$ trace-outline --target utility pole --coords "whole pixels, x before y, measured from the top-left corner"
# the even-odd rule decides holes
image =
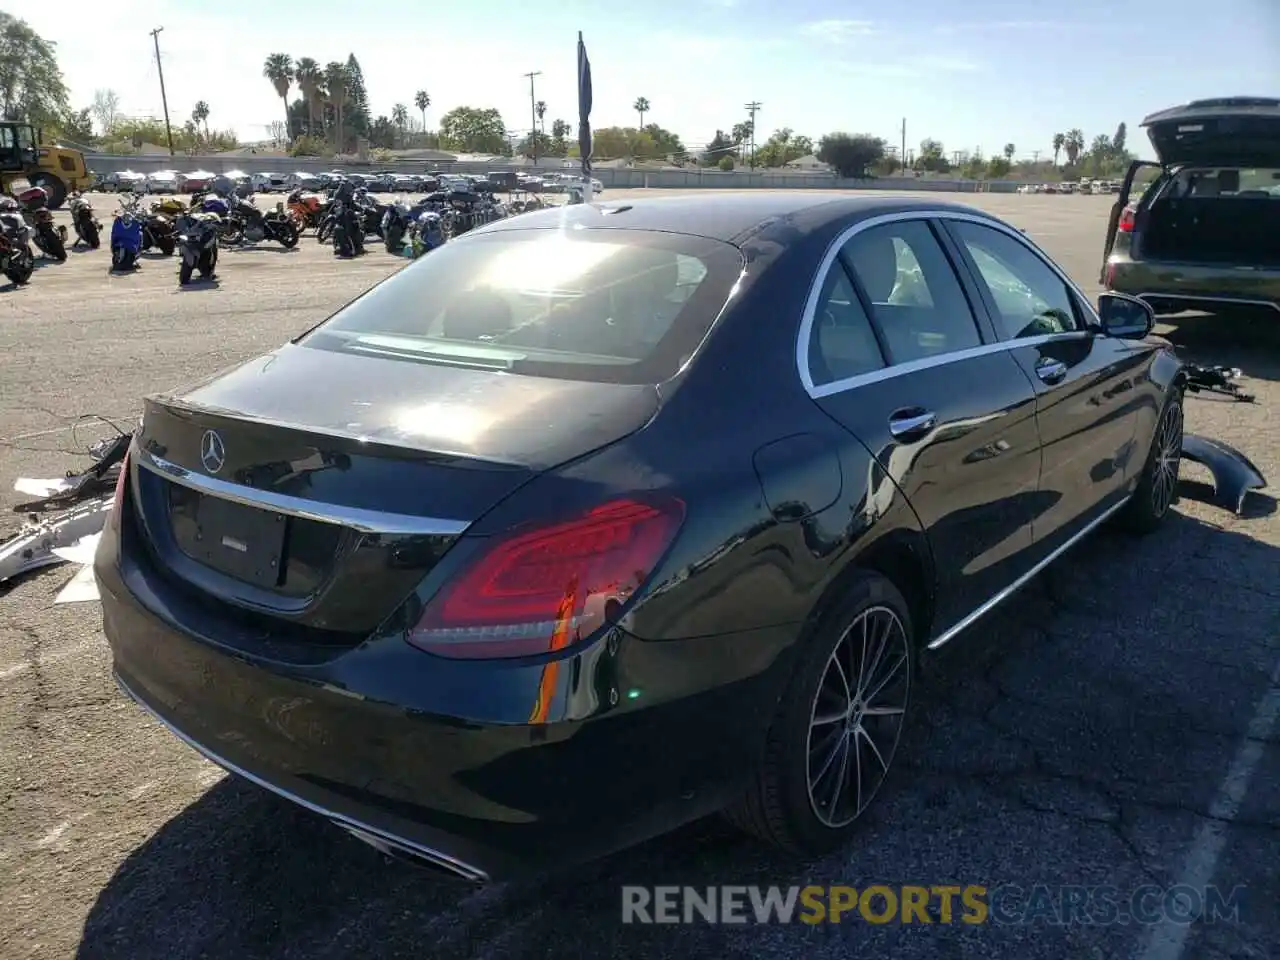
[[[163,31],[164,27],[157,27],[150,32],[154,42],[156,61],[160,85],[167,137],[170,156],[174,156],[174,150],[170,120],[167,103],[158,38],[159,33]]]
[[[755,142],[755,125],[756,115],[762,107],[762,103],[757,101],[753,101],[744,105],[744,109],[748,111],[750,118],[750,148],[751,152],[749,165],[754,170],[756,153]]]
[[[541,75],[542,71],[533,71],[523,75],[529,79],[530,89],[531,119],[531,127],[530,142],[532,150],[532,158],[536,167],[538,159],[538,138],[534,78]]]
[[[906,138],[907,122],[905,116],[902,121],[901,132],[901,151],[902,173],[905,175],[907,171],[907,161]]]
[[[1033,153],[1033,164],[1038,165],[1040,158],[1042,150],[1034,150]]]

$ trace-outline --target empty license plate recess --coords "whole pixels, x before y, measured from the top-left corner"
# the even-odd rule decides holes
[[[242,505],[210,496],[200,496],[196,509],[195,534],[182,546],[189,555],[228,575],[257,586],[272,588],[280,584],[288,521],[283,515],[270,511]]]

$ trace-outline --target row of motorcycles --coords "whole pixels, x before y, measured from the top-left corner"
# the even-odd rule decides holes
[[[214,280],[219,248],[273,241],[288,249],[296,246],[304,231],[313,230],[319,244],[331,243],[335,257],[352,258],[364,255],[366,238],[376,235],[389,253],[414,259],[475,227],[508,216],[510,212],[487,185],[479,182],[470,190],[436,191],[411,205],[402,199],[392,203],[379,203],[363,188],[343,180],[326,194],[295,190],[272,211],[262,212],[252,201],[252,195],[215,182],[213,193],[195,193],[188,202],[174,197],[143,206],[140,196],[122,196],[110,231],[111,273],[136,270],[142,253],[155,251],[165,257],[179,255],[178,284],[186,287],[198,272],[202,279]],[[0,271],[15,284],[27,283],[35,265],[32,243],[46,256],[61,262],[67,259],[68,230],[54,223],[46,192],[37,186],[14,197],[0,197]],[[67,198],[77,244],[98,250],[102,241],[102,224],[88,199],[77,192]]]
[[[34,269],[35,255],[31,248],[32,244],[46,257],[62,263],[67,259],[66,242],[69,236],[66,228],[56,224],[48,203],[48,192],[40,187],[33,187],[19,193],[16,197],[0,196],[0,272],[15,285],[27,284]]]

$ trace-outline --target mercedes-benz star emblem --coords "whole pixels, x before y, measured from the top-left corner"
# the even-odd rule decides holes
[[[216,431],[208,430],[203,435],[201,445],[201,457],[203,465],[210,474],[216,474],[222,469],[225,463],[225,448],[221,437]]]

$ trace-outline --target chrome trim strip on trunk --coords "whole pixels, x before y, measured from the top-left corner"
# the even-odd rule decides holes
[[[291,516],[347,527],[364,533],[388,535],[461,535],[470,525],[470,521],[413,516],[326,503],[249,487],[195,472],[142,449],[135,443],[131,456],[139,465],[164,478],[202,493],[248,506],[260,508]]]
[[[461,860],[421,844],[404,839],[304,799],[231,763],[175,727],[135,693],[116,672],[114,678],[121,692],[161,725],[176,738],[214,764],[262,788],[325,818],[353,834],[367,844],[372,839],[382,842],[390,848],[405,852],[448,870],[465,879],[475,882],[486,882],[490,879],[486,872]]]
[[[928,644],[926,649],[933,651],[943,646],[1018,591],[1053,562],[1120,510],[1130,501],[1133,494],[1129,494],[1107,509],[1033,567]]]

